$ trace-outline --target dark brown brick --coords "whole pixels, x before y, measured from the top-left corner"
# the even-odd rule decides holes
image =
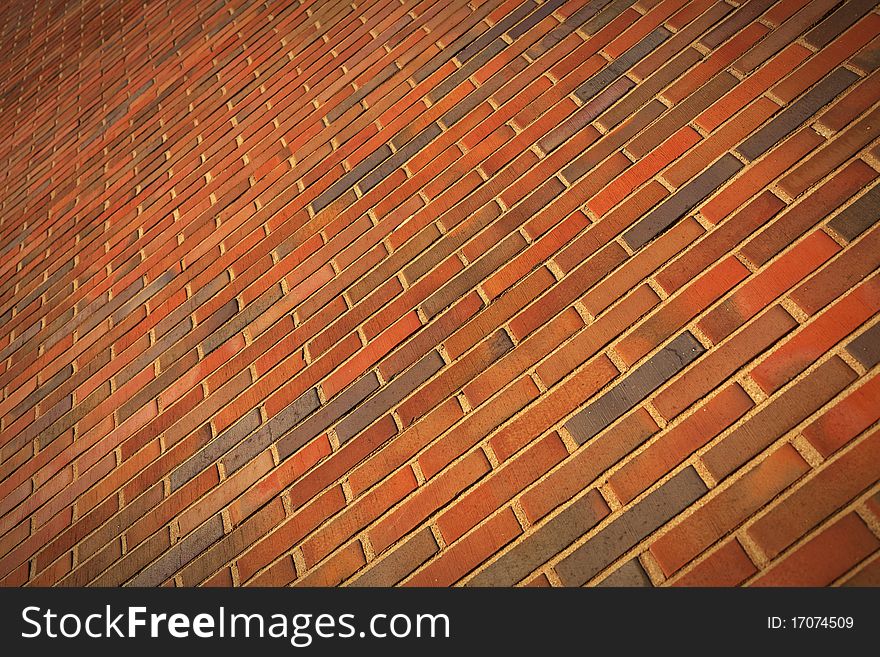
[[[634,113],[680,75],[702,59],[702,55],[693,48],[687,48],[667,63],[655,73],[639,84],[636,89],[621,102],[601,115],[597,123],[608,131],[623,121]],[[624,83],[629,82],[631,86],[637,86],[627,77],[623,77],[611,87]],[[607,93],[610,89],[597,96],[595,101]]]
[[[118,407],[117,412],[119,422],[123,422],[139,409],[177,380],[199,361],[198,351],[193,348],[171,363],[169,368],[163,371],[151,381],[141,388]]]
[[[707,492],[707,488],[693,467],[687,467],[657,489],[625,511],[599,532],[556,565],[556,571],[565,586],[579,586],[591,579],[626,552],[677,515]]]
[[[383,145],[368,156],[341,178],[334,183],[325,191],[312,201],[312,206],[316,214],[325,208],[348,191],[364,176],[393,154],[389,145]]]
[[[616,80],[575,112],[559,126],[540,139],[537,144],[545,153],[549,153],[561,144],[585,128],[598,116],[631,90],[636,85],[632,80],[624,76]]]
[[[283,298],[283,292],[280,285],[274,285],[252,301],[233,317],[211,333],[202,343],[203,356],[206,356],[242,330],[249,324]]]
[[[652,582],[637,558],[634,558],[624,564],[597,584],[601,587],[618,587],[622,588],[645,587],[649,587],[653,586]]]
[[[430,528],[426,527],[409,538],[366,569],[348,585],[358,587],[389,587],[395,585],[420,566],[439,550]]]
[[[231,473],[243,466],[272,443],[277,441],[289,431],[298,425],[307,417],[320,407],[320,401],[316,388],[311,388],[301,395],[267,422],[264,426],[249,436],[245,442],[238,441],[238,447],[233,450],[222,460],[227,473]],[[285,455],[292,453],[320,432],[320,430],[313,436],[308,436],[308,432],[299,433],[303,441],[300,445],[293,441],[285,442]],[[230,435],[229,439],[230,445],[234,437]],[[282,458],[279,445],[279,456]],[[257,410],[257,420],[259,415]]]
[[[436,350],[432,350],[409,369],[379,390],[377,394],[358,405],[354,412],[339,423],[335,428],[340,444],[344,444],[392,408],[442,368],[444,364],[443,359]]]
[[[873,368],[880,360],[880,324],[875,324],[847,345],[846,350],[863,365],[867,369]]]
[[[284,510],[280,499],[276,499],[246,520],[227,535],[223,536],[221,522],[221,533],[212,540],[208,539],[207,529],[204,537],[199,538],[202,544],[194,558],[190,557],[188,547],[185,553],[186,561],[178,566],[184,586],[194,586],[199,584],[225,564],[266,534],[284,518]],[[203,529],[199,527],[194,534]],[[204,527],[213,521],[209,521]]]
[[[137,574],[130,582],[130,586],[158,586],[171,577],[223,536],[223,522],[221,517],[218,513],[187,536],[162,553],[162,555]]]
[[[735,13],[724,21],[703,38],[700,43],[711,49],[715,48],[734,34],[739,31],[749,23],[759,16],[768,8],[770,3],[764,2],[760,0],[750,0],[737,7]]]
[[[687,330],[672,341],[648,360],[627,375],[624,379],[587,406],[565,424],[566,428],[580,445],[584,444],[636,405],[698,357],[705,349]]]
[[[428,93],[428,98],[432,103],[436,103],[451,92],[496,55],[505,49],[509,45],[502,38],[496,38],[466,61],[463,66]]]
[[[633,250],[637,250],[655,238],[697,205],[741,169],[743,164],[732,155],[728,153],[663,202],[624,233],[623,239]]]
[[[521,581],[600,522],[610,511],[598,491],[591,489],[525,539],[518,543],[494,561],[485,569],[468,581],[467,585],[472,587],[501,586],[511,586]]]
[[[386,160],[380,164],[372,171],[365,175],[358,185],[363,193],[369,191],[402,166],[414,155],[426,147],[441,134],[442,130],[436,123],[431,123],[414,138],[405,144]]]
[[[659,119],[632,141],[626,148],[634,158],[643,158],[667,138],[673,134],[737,85],[738,81],[733,75],[725,71],[715,77],[692,93],[684,100],[676,104]]]
[[[850,0],[832,13],[803,37],[804,41],[818,49],[826,46],[833,40],[867,13],[876,7],[876,0]]]
[[[473,213],[420,254],[413,257],[410,263],[403,270],[403,274],[409,284],[411,284],[426,274],[443,260],[461,247],[476,234],[491,224],[501,213],[500,207],[493,201]],[[429,228],[432,234],[437,230],[435,225],[431,224]]]
[[[297,450],[302,446],[328,428],[341,417],[353,409],[358,408],[367,397],[379,388],[378,378],[374,372],[369,372],[332,399],[319,410],[311,415],[306,421],[302,422],[278,441],[277,448],[279,456],[282,460]]]
[[[829,221],[828,226],[848,241],[852,241],[880,220],[880,185],[876,185],[853,203]]]
[[[512,39],[517,39],[548,16],[557,9],[564,4],[566,0],[549,0],[541,4],[538,9],[529,15],[523,20],[512,27],[506,34]]]
[[[484,48],[510,29],[530,13],[537,5],[531,0],[526,0],[513,11],[493,26],[479,37],[466,44],[466,45],[455,53],[455,58],[463,65]]]
[[[229,428],[220,434],[172,472],[170,476],[171,493],[173,492],[208,467],[212,466],[222,456],[256,430],[261,421],[259,409],[253,409]],[[262,451],[262,447],[257,451]]]
[[[587,102],[610,85],[634,65],[640,61],[664,42],[670,35],[669,31],[662,27],[658,27],[644,38],[610,63],[604,69],[593,76],[579,87],[575,92],[582,102]]]
[[[858,75],[844,68],[838,68],[811,89],[802,97],[757,131],[735,149],[748,160],[755,160],[803,124],[821,108],[859,79]]]

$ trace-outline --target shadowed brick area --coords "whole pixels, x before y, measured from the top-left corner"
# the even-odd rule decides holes
[[[0,10],[0,456],[0,585],[274,586],[591,586],[880,585],[880,226],[880,8],[872,0],[455,0],[133,1],[8,0]]]

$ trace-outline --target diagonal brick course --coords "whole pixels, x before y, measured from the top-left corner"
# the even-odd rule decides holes
[[[249,2],[11,2],[0,7],[5,49],[0,61],[0,553],[0,585],[555,585],[858,585],[877,581],[878,526],[878,227],[878,6],[872,1],[460,0],[302,0],[266,6]]]

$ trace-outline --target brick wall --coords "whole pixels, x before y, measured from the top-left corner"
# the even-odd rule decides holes
[[[9,0],[0,7],[0,163],[0,585],[781,585],[880,584],[879,186],[880,14],[872,0],[543,0],[385,0],[45,1]]]

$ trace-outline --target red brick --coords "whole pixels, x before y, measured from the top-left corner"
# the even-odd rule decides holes
[[[325,587],[336,586],[347,579],[365,563],[362,545],[359,541],[354,541],[336,553],[325,562],[307,574],[297,582],[295,586],[310,586]]]
[[[758,571],[740,544],[736,539],[731,539],[685,574],[672,582],[672,586],[703,587],[711,587],[736,586]]]
[[[648,285],[641,285],[587,327],[537,367],[537,374],[548,387],[554,385],[581,364],[593,356],[610,341],[652,308],[660,300]]]
[[[551,426],[570,413],[620,373],[606,356],[601,355],[587,364],[583,369],[550,392],[504,427],[490,439],[489,444],[500,461],[504,461],[534,439],[541,432],[540,427]]]
[[[880,228],[874,228],[856,243],[849,245],[841,254],[793,291],[790,296],[805,313],[813,315],[835,299],[845,294],[848,289],[856,285],[875,270],[880,262]],[[873,275],[863,286],[865,290],[860,295],[869,306],[874,302],[869,300],[877,283],[877,276]]]
[[[872,279],[859,286],[808,323],[776,349],[751,371],[751,376],[765,392],[771,393],[798,375],[845,337],[880,310],[880,279]]]
[[[734,258],[728,257],[691,283],[674,297],[639,323],[633,331],[613,347],[627,365],[632,365],[656,347],[707,307],[748,276],[748,270]]]
[[[454,503],[451,507],[440,515],[436,523],[447,543],[452,543],[496,510],[505,504],[524,488],[534,482],[568,455],[567,450],[556,432],[552,432],[516,457],[510,460]]]
[[[610,305],[618,300],[624,291],[628,290],[645,278],[658,267],[671,260],[691,243],[699,238],[705,231],[693,218],[688,218],[673,227],[635,255],[601,283],[595,287],[582,298],[582,303],[593,316],[599,315]]]
[[[857,160],[848,165],[832,178],[780,215],[761,232],[750,239],[739,252],[755,265],[763,265],[812,227],[827,217],[831,212],[877,177],[877,172],[861,161]]]
[[[646,410],[639,408],[615,424],[615,430],[604,434],[584,445],[559,467],[552,471],[520,497],[520,502],[525,513],[530,522],[535,523],[555,508],[589,486],[601,473],[609,469],[659,429]]]
[[[355,497],[402,465],[423,447],[445,431],[462,417],[462,410],[457,400],[452,398],[441,404],[431,411],[420,420],[406,429],[391,442],[351,471],[348,481]],[[388,421],[393,425],[390,415]]]
[[[669,194],[666,188],[656,181],[652,181],[624,201],[576,239],[558,255],[554,258],[554,262],[567,274],[605,245],[615,236],[629,226]]]
[[[449,548],[433,561],[404,583],[408,586],[450,586],[487,558],[503,547],[521,533],[520,525],[510,508],[504,508],[503,510],[466,537]]]
[[[664,418],[671,419],[715,387],[745,364],[776,342],[795,327],[798,323],[779,305],[770,308],[729,340],[710,352],[694,367],[685,372],[665,387],[651,402]]]
[[[874,376],[866,381],[862,386],[847,395],[803,429],[802,433],[821,454],[827,458],[876,422],[880,415],[880,378]]]
[[[456,463],[436,477],[432,479],[386,517],[381,520],[369,533],[371,542],[376,553],[381,553],[400,538],[419,524],[438,509],[442,507],[478,480],[490,470],[491,466],[481,450],[477,450]]]
[[[798,44],[791,44],[749,76],[719,100],[697,117],[695,123],[706,131],[713,131],[741,108],[767,90],[775,83],[788,74],[811,55],[811,51]]]
[[[743,29],[722,46],[718,48],[703,62],[694,68],[676,82],[668,87],[662,94],[664,98],[673,103],[678,103],[686,98],[717,73],[725,68],[757,42],[769,31],[763,24],[753,23]]]
[[[839,134],[836,138],[814,153],[780,180],[779,187],[791,197],[796,197],[847,160],[852,155],[871,142],[876,136],[876,126],[880,117],[880,110],[874,110]],[[878,26],[880,26],[880,16],[878,16]]]
[[[798,243],[793,248],[753,277],[732,295],[709,313],[698,324],[698,328],[713,342],[718,343],[769,303],[832,257],[841,247],[823,231],[816,231]]]
[[[411,468],[408,467],[398,471],[364,496],[353,503],[301,545],[306,564],[310,566],[320,561],[339,546],[343,542],[372,522],[394,505],[416,489],[417,483]]]
[[[809,153],[823,143],[824,139],[810,128],[803,128],[783,143],[783,146],[773,149],[748,169],[745,173],[723,187],[719,193],[713,197],[700,208],[701,215],[714,224],[718,224],[725,220],[734,210],[794,164],[802,160]],[[783,203],[766,191],[757,199],[766,199],[766,203],[779,204],[781,208]]]
[[[772,566],[751,583],[755,586],[827,586],[863,559],[876,551],[880,546],[880,541],[856,514],[850,513],[828,527],[802,545],[780,562]]]
[[[578,330],[584,326],[583,321],[575,310],[570,308],[558,315],[536,332],[518,345],[516,349],[507,354],[474,377],[462,390],[472,406],[477,407],[526,370]]]
[[[822,468],[756,522],[749,527],[748,532],[758,546],[771,558],[781,553],[805,533],[864,490],[876,482],[877,465],[880,461],[880,432],[875,431],[833,461],[824,464]]]
[[[330,398],[365,372],[382,357],[388,353],[416,331],[421,325],[418,315],[413,311],[408,313],[384,331],[376,336],[360,351],[352,358],[339,367],[320,384],[326,400]]]
[[[655,541],[651,546],[650,550],[665,573],[669,575],[675,572],[762,507],[811,468],[790,445],[784,444],[754,468],[720,492],[716,493],[694,512]]]
[[[837,132],[844,129],[863,113],[869,109],[878,99],[878,90],[880,79],[880,72],[876,71],[850,89],[845,95],[836,101],[826,110],[819,115],[819,123],[829,130]]]
[[[341,487],[337,486],[328,490],[322,495],[280,524],[274,531],[242,553],[236,561],[241,581],[245,582],[257,572],[293,546],[329,516],[344,507],[345,499]]]
[[[608,479],[610,487],[623,502],[629,502],[666,474],[676,467],[702,446],[706,444],[745,414],[754,404],[745,392],[735,383],[731,383],[690,415],[663,433],[632,459],[628,461]]]
[[[735,118],[716,130],[714,133],[667,169],[662,175],[665,180],[675,187],[679,187],[689,180],[695,177],[715,160],[749,135],[768,118],[780,109],[777,104],[764,97],[760,97],[737,114]]]
[[[269,500],[279,494],[286,482],[295,481],[317,463],[331,454],[331,447],[327,437],[324,435],[309,443],[300,450],[271,470],[268,475],[242,492],[242,494],[230,503],[228,509],[233,526],[239,525],[242,521],[260,508]],[[249,463],[245,468],[250,467]]]
[[[588,201],[587,205],[596,215],[601,216],[626,197],[632,192],[700,141],[700,134],[688,126],[685,126],[663,142],[647,156],[640,159],[621,175],[616,178]],[[664,172],[664,179],[668,176]]]
[[[819,80],[876,36],[880,30],[880,17],[876,14],[869,14],[812,57],[801,66],[795,70],[781,82],[772,88],[772,94],[787,103],[791,101],[807,88]]]
[[[625,260],[627,254],[618,243],[613,242],[585,260],[583,264],[550,289],[534,303],[523,310],[509,322],[509,328],[517,340],[521,340],[555,316],[608,273]]]

